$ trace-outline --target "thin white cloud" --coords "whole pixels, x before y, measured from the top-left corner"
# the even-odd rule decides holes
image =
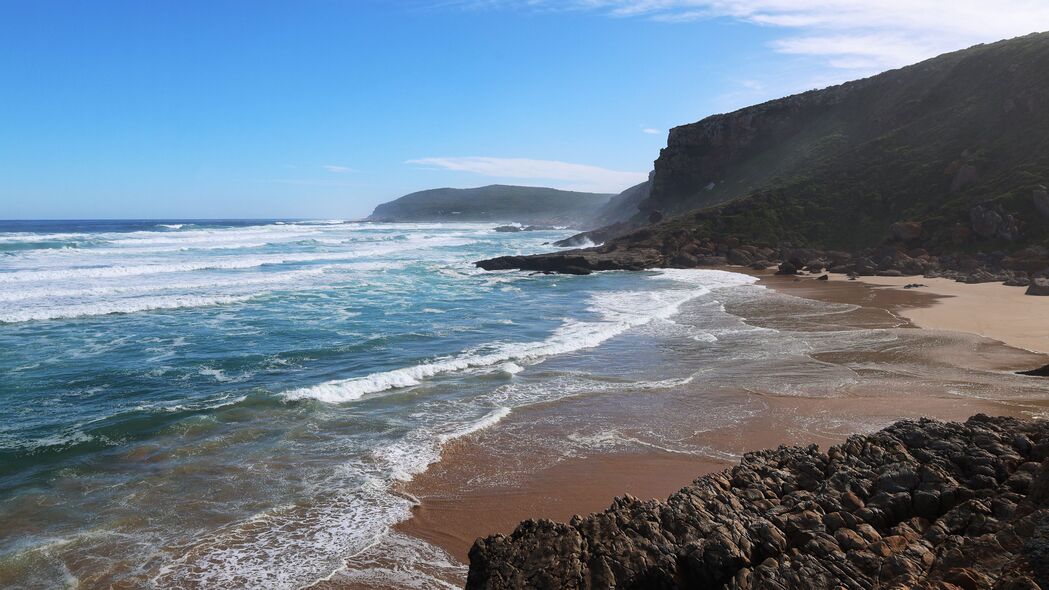
[[[822,58],[828,66],[864,74],[905,65],[952,50],[1049,29],[1049,1],[1045,0],[458,0],[458,6],[489,9],[502,8],[591,11],[617,18],[646,18],[659,21],[678,22],[725,18],[794,32],[772,43],[772,49],[782,53]]]
[[[470,173],[491,178],[525,180],[563,189],[599,192],[619,192],[647,179],[647,173],[619,171],[589,165],[555,161],[520,158],[472,157],[428,157],[406,161],[409,164],[439,170]]]
[[[645,127],[647,128],[642,128],[642,132],[646,134],[655,135],[661,135],[665,132],[663,130],[655,128]]]
[[[353,172],[354,169],[345,166],[328,164],[321,167],[329,172],[336,173],[346,173]]]

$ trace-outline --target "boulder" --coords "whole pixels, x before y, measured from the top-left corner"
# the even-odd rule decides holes
[[[735,265],[746,266],[752,263],[754,259],[752,254],[740,248],[730,249],[726,257],[729,263]]]
[[[798,267],[793,263],[789,261],[786,261],[780,264],[776,274],[781,275],[796,275],[798,272]]]
[[[1002,224],[1003,220],[1001,215],[995,211],[982,205],[978,205],[971,208],[969,212],[972,231],[976,233],[980,237],[988,239],[993,238],[997,235],[999,228]]]

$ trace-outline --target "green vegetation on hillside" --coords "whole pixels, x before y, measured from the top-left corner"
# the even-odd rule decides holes
[[[921,234],[912,244],[939,251],[1016,250],[1029,245],[1049,245],[1049,213],[1037,210],[1036,195],[1049,181],[1049,34],[1037,34],[992,44],[978,46],[856,82],[773,101],[674,129],[656,165],[651,197],[642,204],[642,210],[659,210],[676,217],[660,225],[668,229],[688,229],[720,235],[735,235],[746,241],[852,250],[873,246],[889,239],[892,224],[902,221],[921,222]],[[1000,219],[1000,229],[989,231],[974,220],[981,218]]]
[[[496,185],[478,188],[464,189],[441,188],[417,192],[378,206],[368,219],[372,221],[474,221],[515,222],[531,224],[582,225],[593,219],[613,195],[565,191],[548,188]]]

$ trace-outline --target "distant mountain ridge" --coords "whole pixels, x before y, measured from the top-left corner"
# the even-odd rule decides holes
[[[567,191],[549,188],[502,185],[490,185],[482,187],[465,189],[443,188],[415,192],[378,206],[367,221],[479,221],[558,225],[587,228],[615,195]]]

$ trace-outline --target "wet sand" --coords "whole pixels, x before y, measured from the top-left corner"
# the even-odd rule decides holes
[[[593,452],[567,459],[557,455],[557,442],[569,434],[572,417],[587,420],[597,398],[570,399],[518,409],[497,427],[454,442],[445,451],[441,461],[406,485],[405,492],[419,499],[412,518],[398,526],[398,531],[433,543],[465,563],[473,539],[496,533],[510,533],[520,521],[529,518],[570,519],[572,515],[604,510],[615,496],[627,494],[644,499],[666,497],[699,476],[732,466],[744,452],[788,444],[834,444],[859,431],[869,432],[898,419],[924,416],[959,421],[977,413],[1004,415],[1043,414],[1049,407],[1049,399],[989,399],[956,395],[943,383],[907,382],[906,367],[894,372],[893,363],[900,361],[1009,373],[1049,362],[1049,357],[1011,348],[986,338],[947,334],[916,350],[858,351],[828,354],[816,360],[870,367],[863,380],[841,397],[795,395],[785,396],[758,389],[719,391],[721,395],[735,396],[741,406],[761,408],[756,414],[734,426],[697,432],[688,443],[710,451],[699,455],[663,451]],[[783,293],[818,301],[861,306],[840,321],[854,327],[880,329],[947,328],[924,312],[944,305],[952,295],[947,288],[906,290],[856,281],[819,281],[758,273],[764,286]],[[785,317],[747,322],[782,329],[819,329]],[[635,414],[636,422],[645,422],[645,416]],[[668,403],[653,396],[652,404]],[[892,387],[897,383],[909,383],[905,388]]]

